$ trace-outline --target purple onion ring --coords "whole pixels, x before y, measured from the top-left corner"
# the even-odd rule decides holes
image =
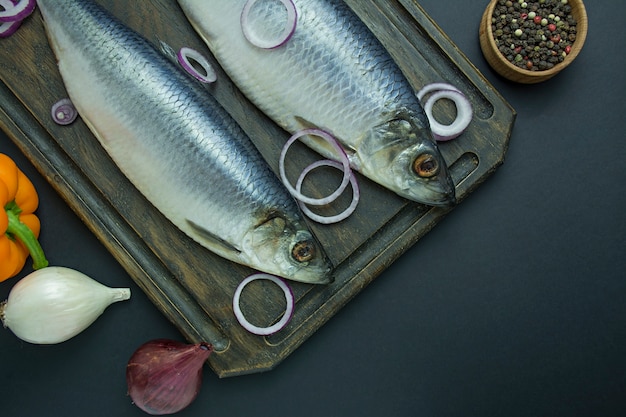
[[[16,21],[14,22],[6,22],[0,23],[0,38],[6,38],[10,36],[16,32],[21,25],[22,21]]]
[[[440,90],[432,94],[428,99],[424,105],[424,110],[429,119],[432,133],[437,141],[445,141],[453,139],[462,134],[472,120],[472,108],[468,99],[460,92],[449,90]],[[457,115],[454,121],[449,125],[440,124],[434,117],[432,113],[432,108],[435,102],[444,98],[453,101],[457,110]]]
[[[350,174],[350,183],[353,189],[353,198],[350,205],[342,212],[336,215],[330,216],[323,216],[312,212],[303,202],[299,202],[299,204],[303,213],[316,222],[323,224],[328,224],[337,223],[349,217],[355,210],[358,204],[360,197],[360,193],[356,177],[352,171]],[[331,160],[321,160],[311,164],[302,171],[296,185],[296,189],[300,191],[304,179],[308,173],[317,168],[323,166],[329,166],[337,169],[342,170],[343,166],[338,162]]]
[[[23,20],[33,12],[36,6],[36,0],[17,0],[17,2],[9,1],[0,3],[4,10],[0,12],[0,22],[4,23],[9,22],[14,22]]]
[[[426,85],[418,91],[417,96],[418,100],[420,101],[429,120],[432,133],[435,140],[440,142],[454,139],[463,133],[470,123],[473,115],[473,112],[471,104],[464,94],[455,86],[447,83],[439,82],[434,82]],[[441,99],[448,99],[452,101],[456,107],[457,115],[454,121],[449,125],[443,125],[437,121],[432,113],[432,109],[435,103]],[[430,94],[429,98],[425,99],[425,97]]]
[[[182,47],[177,54],[178,61],[183,68],[196,79],[204,83],[211,83],[217,81],[217,74],[206,58],[200,52],[188,47]],[[203,74],[195,69],[190,60],[191,59],[198,63],[204,70],[206,74]]]
[[[455,86],[451,84],[447,83],[440,82],[431,83],[426,85],[418,91],[417,95],[418,101],[422,102],[425,96],[430,93],[441,90],[445,90],[454,91],[461,93],[461,91]]]
[[[257,273],[247,277],[238,285],[233,298],[233,309],[235,316],[240,324],[248,331],[256,335],[265,336],[273,334],[279,331],[286,326],[292,317],[294,309],[294,295],[286,281],[276,276],[264,273]],[[265,327],[259,327],[252,324],[245,318],[240,306],[240,300],[241,294],[246,285],[255,280],[268,280],[279,286],[284,293],[286,301],[286,309],[281,319],[271,326]]]
[[[70,99],[65,98],[60,100],[53,104],[51,108],[51,116],[55,123],[62,125],[68,125],[75,121],[78,115],[77,111]]]
[[[350,180],[350,176],[351,170],[348,158],[345,152],[334,137],[327,132],[320,129],[304,129],[293,134],[283,147],[279,159],[279,171],[281,179],[285,186],[294,198],[307,204],[316,206],[328,204],[338,198],[346,188]],[[343,167],[343,176],[342,181],[338,188],[329,196],[321,198],[313,198],[304,195],[292,186],[287,177],[285,169],[285,159],[288,150],[293,143],[301,137],[308,135],[320,137],[330,144],[337,152]]]
[[[10,36],[16,32],[21,25],[22,20],[17,20],[15,21],[9,21],[0,23],[0,38],[5,38]],[[12,9],[18,0],[0,0],[0,6],[7,10]]]
[[[290,0],[280,0],[286,9],[287,13],[287,16],[284,29],[276,39],[264,39],[257,36],[250,26],[250,14],[252,7],[259,0],[248,0],[245,4],[242,10],[240,21],[241,26],[244,37],[252,44],[263,49],[273,49],[284,45],[291,37],[295,31],[297,24],[297,10],[295,4]]]

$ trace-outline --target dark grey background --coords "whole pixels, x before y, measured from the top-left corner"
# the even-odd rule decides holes
[[[199,398],[180,416],[607,416],[626,415],[626,195],[626,123],[624,53],[626,49],[626,2],[587,1],[590,29],[587,44],[576,62],[553,80],[534,86],[512,84],[495,75],[484,61],[478,45],[478,24],[487,2],[422,0],[421,5],[519,113],[504,166],[279,366],[269,373],[219,380],[208,368]],[[40,215],[46,226],[40,239],[50,258],[82,271],[110,286],[131,286],[133,300],[113,306],[85,332],[60,346],[35,346],[18,340],[10,331],[0,329],[0,413],[5,416],[145,416],[126,396],[125,364],[136,347],[150,339],[164,337],[179,339],[179,333],[155,308],[111,256],[2,133],[0,151],[11,155],[33,180],[41,195]],[[16,280],[0,283],[0,298],[5,299]]]

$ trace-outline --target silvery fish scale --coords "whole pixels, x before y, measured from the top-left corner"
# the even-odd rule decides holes
[[[325,283],[329,281],[330,264],[303,220],[296,204],[246,135],[223,108],[191,78],[153,48],[146,40],[114,19],[98,5],[88,1],[39,1],[50,42],[58,60],[59,69],[68,92],[83,119],[119,168],[131,181],[170,221],[195,240],[221,256],[256,269],[304,282]],[[293,253],[306,253],[307,259],[298,259]]]
[[[273,49],[261,49],[245,37],[241,25],[241,13],[246,0],[178,0],[189,21],[204,40],[224,69],[247,97],[278,124],[290,133],[313,127],[328,131],[340,141],[348,155],[353,168],[374,181],[408,199],[430,205],[445,206],[455,202],[454,186],[445,162],[432,136],[427,118],[411,86],[390,55],[371,32],[342,0],[295,0],[297,23],[294,34],[282,45]],[[251,9],[248,27],[260,37],[268,36],[268,30],[285,24],[280,11],[262,9],[278,2],[257,2],[260,9]],[[337,159],[337,154],[324,142],[310,135],[304,142],[326,157]],[[423,175],[424,166],[419,165],[426,158],[433,168]]]

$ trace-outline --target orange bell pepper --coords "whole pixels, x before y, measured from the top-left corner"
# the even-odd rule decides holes
[[[38,195],[32,183],[16,165],[12,159],[6,155],[0,153],[0,203],[5,209],[0,211],[0,282],[17,275],[22,269],[29,255],[33,258],[33,269],[39,269],[47,266],[48,262],[38,241],[40,229],[40,221],[34,213],[39,203]]]

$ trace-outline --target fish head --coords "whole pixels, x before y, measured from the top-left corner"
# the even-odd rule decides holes
[[[243,256],[249,259],[251,265],[258,265],[258,269],[292,280],[312,284],[327,284],[332,282],[332,265],[320,243],[306,226],[298,219],[289,219],[283,214],[266,215],[262,222],[248,232],[241,248]]]
[[[433,138],[427,123],[422,123],[417,117],[407,114],[398,116],[370,130],[363,139],[358,151],[358,158],[359,170],[382,185],[403,197],[423,204],[435,206],[450,206],[456,203],[454,182],[450,176],[447,165]]]

